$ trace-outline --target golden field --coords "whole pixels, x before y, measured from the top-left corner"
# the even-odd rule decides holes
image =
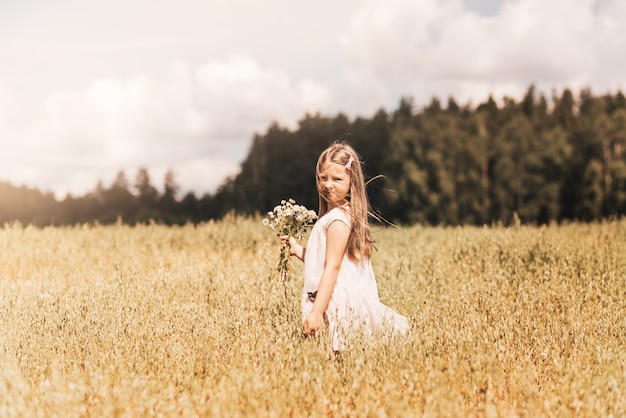
[[[302,340],[300,326],[301,264],[291,261],[293,268],[286,284],[279,283],[273,269],[278,257],[278,239],[257,219],[229,217],[219,222],[179,227],[114,225],[43,228],[7,225],[0,229],[0,417],[288,416],[569,417],[626,416],[626,219],[594,224],[502,227],[416,227],[374,229],[379,250],[372,259],[382,301],[410,318],[412,332],[406,339],[361,342],[339,356],[331,354],[322,337]]]

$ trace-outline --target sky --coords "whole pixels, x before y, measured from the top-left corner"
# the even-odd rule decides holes
[[[286,0],[26,0],[0,3],[0,180],[53,193],[61,200],[68,192],[77,197],[94,190],[99,181],[108,188],[121,170],[132,184],[139,168],[147,168],[154,186],[161,190],[166,170],[172,170],[182,193],[214,193],[227,176],[236,175],[255,134],[264,135],[272,122],[293,130],[307,113],[333,117],[340,111],[350,117],[371,117],[380,109],[394,111],[403,97],[412,97],[417,110],[436,97],[445,103],[452,96],[459,104],[476,106],[492,95],[497,102],[504,97],[520,99],[531,84],[548,98],[568,87],[575,92],[588,87],[594,95],[626,92],[626,2],[622,0],[322,0],[313,2]]]

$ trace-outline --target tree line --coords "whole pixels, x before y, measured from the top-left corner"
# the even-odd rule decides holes
[[[7,223],[17,222],[39,226],[54,225],[68,225],[88,223],[108,224],[121,222],[131,224],[155,222],[169,224],[197,223],[218,217],[211,195],[207,194],[199,198],[191,191],[179,198],[180,186],[176,183],[174,171],[170,170],[164,176],[162,193],[154,186],[148,170],[142,167],[138,169],[133,183],[129,180],[124,171],[119,171],[110,187],[106,188],[100,180],[94,190],[80,197],[75,197],[69,194],[62,200],[57,200],[52,192],[44,193],[37,189],[24,186],[16,187],[7,182],[0,182],[0,226]]]
[[[310,208],[317,209],[314,168],[319,153],[335,140],[352,144],[362,157],[371,204],[376,213],[397,224],[477,225],[499,223],[508,225],[517,217],[521,222],[538,224],[573,220],[590,221],[626,215],[626,99],[622,93],[594,96],[590,90],[583,90],[577,97],[568,89],[549,98],[536,93],[532,85],[520,101],[505,97],[499,105],[492,97],[475,107],[460,105],[451,97],[444,106],[436,97],[422,109],[416,111],[411,98],[403,98],[394,112],[379,110],[373,117],[350,119],[342,113],[333,116],[305,115],[294,130],[273,123],[264,134],[255,135],[239,174],[226,180],[216,192],[198,197],[190,192],[181,197],[172,171],[165,176],[162,193],[153,186],[147,169],[139,169],[132,187],[122,171],[108,189],[99,183],[94,191],[77,198],[70,196],[61,201],[37,190],[0,183],[0,224],[13,221],[37,224],[111,223],[120,221],[132,223],[153,221],[174,224],[218,219],[231,212],[249,215],[269,211],[283,199],[292,198]]]

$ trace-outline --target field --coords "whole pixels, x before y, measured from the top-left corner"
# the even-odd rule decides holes
[[[471,416],[568,417],[626,416],[626,219],[594,224],[473,228],[412,227],[375,229],[378,250],[373,259],[382,301],[410,318],[412,332],[406,339],[359,342],[337,357],[329,351],[323,336],[305,340],[301,337],[299,303],[302,266],[292,259],[292,270],[285,285],[272,272],[278,257],[278,239],[256,219],[229,217],[225,221],[180,227],[116,225],[42,229],[10,224],[0,229],[0,417],[283,416]]]

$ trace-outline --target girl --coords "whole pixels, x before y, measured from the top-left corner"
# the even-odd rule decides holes
[[[359,157],[350,145],[335,143],[321,153],[316,165],[316,184],[319,196],[319,217],[310,235],[307,248],[302,247],[292,236],[281,236],[281,247],[289,243],[290,253],[304,262],[304,286],[302,300],[303,331],[305,336],[312,335],[326,323],[332,348],[336,352],[345,349],[351,335],[362,333],[369,336],[378,331],[388,331],[394,334],[405,334],[409,328],[408,319],[380,302],[376,282],[370,261],[374,247],[368,223],[369,206]]]

